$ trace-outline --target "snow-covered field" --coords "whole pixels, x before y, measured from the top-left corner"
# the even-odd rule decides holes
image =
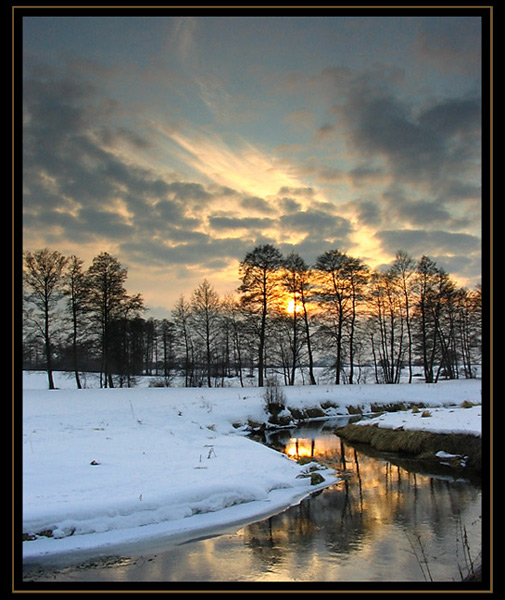
[[[310,465],[299,465],[285,456],[246,437],[248,422],[267,423],[262,390],[255,388],[201,388],[63,389],[47,391],[44,374],[25,374],[23,395],[23,532],[37,538],[23,543],[24,559],[38,560],[74,552],[109,553],[126,543],[160,539],[188,539],[220,527],[248,522],[279,512],[316,490],[338,482],[338,475],[319,466],[324,482],[311,486]],[[422,403],[429,407],[433,416],[411,418],[435,430],[446,429],[480,431],[480,407],[466,409],[458,407],[465,401],[479,405],[481,401],[481,382],[477,380],[460,380],[429,385],[424,384],[329,386],[297,386],[284,388],[288,408],[326,407],[326,415],[346,415],[351,407],[359,406],[366,411],[372,404],[388,404],[396,402]],[[403,420],[401,424],[407,428],[412,410],[390,415]]]

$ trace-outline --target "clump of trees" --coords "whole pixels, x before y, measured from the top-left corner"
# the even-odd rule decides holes
[[[387,269],[372,271],[363,261],[337,249],[323,252],[310,268],[299,255],[292,253],[284,259],[271,245],[263,245],[248,254],[240,265],[241,287],[240,307],[256,320],[256,343],[252,345],[257,349],[258,385],[262,385],[265,366],[270,361],[283,367],[285,384],[294,385],[295,371],[304,365],[308,373],[308,383],[314,384],[314,351],[322,358],[330,361],[335,383],[355,383],[360,377],[361,366],[372,361],[376,383],[399,383],[402,370],[408,368],[408,381],[413,382],[414,366],[422,367],[422,375],[427,383],[437,382],[440,378],[474,377],[481,357],[481,289],[471,290],[458,287],[446,272],[425,255],[418,262],[403,251],[398,251],[394,261]]]
[[[49,388],[55,388],[52,373],[55,369],[74,370],[77,388],[82,387],[80,372],[98,371],[102,387],[133,386],[138,375],[153,375],[156,385],[170,386],[176,378],[186,386],[223,386],[230,377],[237,377],[243,387],[247,377],[262,387],[272,376],[281,378],[286,386],[299,381],[312,385],[318,383],[314,366],[324,364],[336,384],[361,382],[363,366],[371,365],[376,383],[399,383],[401,374],[408,373],[409,383],[419,374],[430,384],[442,378],[474,377],[481,357],[481,291],[458,287],[446,272],[426,255],[417,260],[400,250],[389,267],[373,271],[363,261],[337,249],[323,252],[311,267],[295,252],[285,257],[272,244],[264,244],[248,252],[239,266],[240,285],[236,293],[220,297],[209,281],[204,280],[187,299],[181,295],[167,319],[143,318],[146,309],[141,295],[126,292],[127,272],[115,257],[103,251],[85,271],[81,259],[45,249],[24,255],[24,367],[47,369]]]
[[[27,252],[24,257],[24,288],[23,317],[25,341],[24,346],[24,362],[39,364],[39,349],[43,347],[49,388],[54,389],[53,371],[55,367],[71,368],[75,374],[77,388],[81,388],[80,370],[88,369],[100,371],[100,387],[114,387],[113,374],[119,378],[120,383],[128,382],[135,371],[136,350],[134,333],[137,320],[145,309],[141,295],[129,295],[124,285],[128,274],[116,258],[105,251],[95,257],[87,270],[83,271],[83,262],[75,256],[65,257],[58,251],[51,251],[46,248],[35,252]]]

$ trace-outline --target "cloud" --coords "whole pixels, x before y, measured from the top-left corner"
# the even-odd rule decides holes
[[[405,229],[380,231],[375,234],[384,251],[393,256],[398,249],[406,250],[412,256],[418,260],[422,255],[427,255],[461,284],[473,287],[480,279],[482,270],[480,240],[477,236],[464,233],[456,233],[440,230],[427,231],[418,229],[414,230]]]
[[[249,211],[250,210],[262,213],[269,214],[276,213],[275,208],[271,206],[271,204],[264,199],[256,196],[246,196],[240,200],[240,206]]]
[[[304,107],[304,108],[297,109],[290,112],[290,113],[283,117],[282,122],[290,126],[294,131],[298,132],[302,132],[308,129],[312,130],[314,128],[316,121],[316,117],[313,112],[308,109]]]
[[[279,200],[279,205],[281,209],[284,213],[293,213],[301,210],[301,204],[297,200],[288,197],[284,197]]]
[[[475,135],[479,140],[481,128],[481,103],[479,98],[475,97],[465,97],[463,98],[451,98],[445,99],[428,107],[421,112],[419,119],[420,125],[432,131],[436,131],[440,134],[448,136],[461,136],[472,139]]]
[[[419,21],[419,30],[415,40],[414,48],[418,58],[435,68],[447,74],[451,74],[455,72],[462,74],[470,74],[476,78],[480,75],[481,63],[481,19],[469,18],[454,16],[450,18],[432,18]]]
[[[313,135],[313,140],[317,143],[321,143],[329,141],[333,139],[337,132],[336,127],[329,123],[325,123],[317,129]]]
[[[373,225],[377,225],[381,224],[382,218],[381,212],[379,207],[377,203],[373,201],[369,200],[358,200],[353,203],[356,207],[358,211],[358,220],[360,224],[368,226]]]
[[[461,233],[454,233],[442,230],[435,230],[431,231],[418,229],[403,229],[401,230],[385,230],[377,232],[375,235],[381,242],[383,246],[389,253],[393,253],[398,249],[403,249],[408,248],[410,253],[415,256],[428,255],[468,255],[480,251],[480,241],[478,237],[469,234]]]
[[[278,195],[290,195],[306,197],[310,198],[314,196],[315,192],[312,187],[292,187],[282,186],[278,191]]]
[[[366,186],[370,186],[374,187],[387,185],[391,183],[392,179],[391,175],[382,168],[365,164],[361,164],[347,171],[346,176],[346,180],[355,188],[361,188]]]
[[[406,225],[421,226],[429,229],[433,226],[440,228],[441,225],[450,226],[453,216],[444,206],[442,202],[427,200],[423,198],[419,199],[413,199],[409,197],[409,191],[399,186],[391,186],[388,190],[383,193],[381,197],[384,216],[387,221],[391,222],[395,220]]]
[[[424,128],[417,122],[408,106],[392,96],[375,95],[370,91],[366,94],[353,93],[352,98],[342,111],[350,127],[348,138],[353,147],[367,157],[380,156],[396,179],[412,181],[425,181],[439,178],[443,160],[444,142],[435,130]]]
[[[202,129],[187,127],[184,132],[175,132],[171,137],[186,153],[186,159],[196,171],[212,182],[223,186],[230,187],[244,194],[255,195],[259,197],[264,197],[272,194],[281,187],[286,186],[298,188],[304,186],[297,176],[292,174],[289,167],[276,160],[273,156],[263,151],[251,143],[241,138],[234,139],[233,144],[226,141],[220,135],[208,133]]]
[[[195,68],[197,59],[198,19],[194,17],[175,17],[173,20],[173,26],[170,31],[167,45],[168,51],[174,51],[177,55],[182,63],[186,68]]]
[[[263,231],[270,228],[275,225],[275,221],[267,218],[237,217],[215,216],[211,216],[209,219],[209,223],[212,228],[217,231],[236,230],[256,230]]]
[[[464,181],[469,185],[475,185],[481,152],[481,100],[477,85],[451,97],[439,95],[416,97],[408,86],[407,74],[404,68],[377,62],[372,67],[356,70],[341,66],[328,66],[313,74],[292,73],[281,82],[289,81],[290,85],[281,86],[293,95],[305,97],[308,89],[326,104],[326,121],[319,127],[312,125],[313,141],[337,144],[339,140],[346,142],[343,151],[336,156],[335,165],[315,154],[311,158],[310,168],[321,183],[336,184],[346,181],[355,187],[376,182],[386,186],[388,181],[422,188],[433,195],[450,181]]]
[[[112,127],[105,125],[100,128],[97,134],[101,142],[105,147],[114,148],[120,148],[124,142],[136,150],[142,151],[154,147],[153,142],[146,136],[141,136],[138,132],[130,130],[125,127],[110,128]]]
[[[353,95],[343,111],[349,125],[349,140],[353,147],[369,158],[378,157],[382,158],[388,170],[397,181],[419,184],[434,189],[449,177],[461,175],[462,160],[470,161],[478,161],[480,154],[480,101],[476,98],[464,100],[454,99],[435,102],[417,114],[413,107],[393,96],[375,94],[370,89],[367,94]]]
[[[337,240],[341,243],[349,244],[349,236],[352,230],[352,225],[348,220],[342,217],[333,215],[326,211],[315,209],[305,210],[290,214],[281,215],[280,220],[281,226],[285,232],[301,233],[311,236],[315,239],[333,240]]]

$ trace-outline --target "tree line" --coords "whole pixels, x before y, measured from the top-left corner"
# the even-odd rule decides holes
[[[182,378],[184,386],[223,386],[228,378],[236,377],[244,387],[246,378],[256,378],[260,388],[266,383],[267,373],[276,373],[286,385],[317,383],[315,366],[324,365],[336,384],[361,382],[363,366],[371,366],[376,383],[399,383],[402,371],[411,383],[419,368],[426,383],[433,383],[442,378],[475,377],[481,357],[481,290],[461,287],[427,255],[417,260],[400,250],[389,267],[373,271],[361,260],[337,249],[323,252],[311,266],[295,251],[284,257],[271,243],[255,247],[239,264],[240,285],[235,293],[221,297],[206,279],[188,297],[180,296],[167,319],[145,318],[147,309],[140,294],[129,294],[126,289],[127,270],[108,252],[99,253],[86,270],[80,258],[47,249],[24,253],[23,288],[23,368],[45,368],[50,389],[54,388],[53,370],[72,370],[78,388],[83,387],[82,372],[98,372],[101,387],[131,387],[139,375],[155,375],[157,384],[169,386]]]

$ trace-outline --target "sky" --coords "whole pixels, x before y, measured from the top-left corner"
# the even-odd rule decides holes
[[[81,257],[86,268],[101,251],[112,253],[128,270],[127,291],[141,294],[153,317],[167,317],[181,295],[187,298],[206,278],[221,296],[238,289],[238,264],[257,244],[272,243],[285,255],[294,250],[310,265],[326,250],[339,249],[375,268],[390,263],[400,248],[416,259],[428,254],[460,284],[473,288],[481,278],[482,39],[480,17],[460,16],[328,16],[155,16],[146,12],[145,16],[24,16],[23,21],[23,169],[22,174],[23,250],[46,248]]]

